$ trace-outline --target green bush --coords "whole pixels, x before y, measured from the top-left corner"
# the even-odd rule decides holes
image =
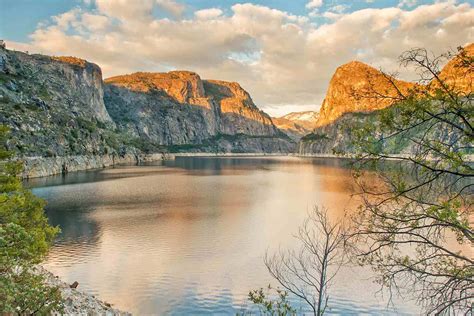
[[[24,189],[18,176],[21,170],[21,165],[11,160],[13,153],[5,149],[8,130],[5,126],[0,126],[0,299],[0,313],[5,314],[47,314],[54,310],[60,312],[62,311],[62,299],[58,288],[47,285],[43,276],[34,272],[34,265],[40,263],[47,253],[52,242],[59,229],[50,226],[44,212],[45,201],[35,196],[28,190]]]
[[[314,141],[329,140],[329,137],[325,134],[311,133],[306,135],[301,138],[301,141]]]
[[[93,133],[97,131],[97,124],[91,121],[81,118],[77,118],[77,122],[80,128],[89,131],[89,133]]]

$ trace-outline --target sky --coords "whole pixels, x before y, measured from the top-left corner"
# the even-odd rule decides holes
[[[8,48],[43,54],[77,56],[98,64],[102,69],[104,77],[140,71],[160,72],[174,70],[189,70],[197,72],[202,78],[236,81],[249,92],[257,105],[274,117],[294,111],[318,110],[323,100],[330,80],[337,67],[352,60],[358,60],[389,72],[398,72],[403,79],[416,80],[415,70],[400,67],[397,58],[402,52],[415,47],[424,47],[436,55],[441,54],[474,41],[474,1],[406,0],[255,0],[251,1],[213,0],[0,0],[0,38],[5,40]]]

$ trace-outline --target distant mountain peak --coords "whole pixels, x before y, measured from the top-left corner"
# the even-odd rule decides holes
[[[280,117],[276,118],[272,118],[273,122],[278,128],[282,130],[290,137],[295,140],[299,140],[303,136],[309,133],[315,128],[319,113],[316,111],[304,111],[300,112],[292,112]]]
[[[284,118],[293,121],[307,122],[312,124],[316,121],[319,115],[319,112],[315,111],[303,111],[299,112],[292,112],[280,117],[280,118]]]

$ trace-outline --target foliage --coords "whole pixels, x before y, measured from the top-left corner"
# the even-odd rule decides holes
[[[325,140],[329,139],[327,135],[326,134],[310,133],[301,138],[301,141],[305,142],[306,141],[316,141]]]
[[[360,186],[364,203],[355,219],[353,236],[358,245],[358,263],[371,265],[378,275],[380,284],[395,292],[405,289],[416,295],[428,314],[466,313],[472,308],[470,304],[474,298],[474,263],[472,256],[474,238],[473,219],[473,202],[474,172],[472,162],[474,135],[474,109],[472,92],[461,89],[453,82],[443,79],[439,71],[440,62],[452,55],[445,55],[434,58],[422,49],[414,49],[401,55],[401,65],[414,65],[420,74],[420,84],[403,94],[394,77],[386,74],[386,78],[398,92],[395,105],[377,113],[377,123],[360,126],[356,133],[354,143],[358,153],[356,177]],[[473,58],[460,48],[455,60],[461,69],[473,75]],[[401,139],[411,150],[404,155],[393,155],[393,146],[400,145]],[[366,93],[366,97],[393,98],[374,88]],[[366,182],[364,176],[369,172],[375,172],[379,181]]]
[[[22,314],[47,313],[53,310],[60,311],[62,304],[58,288],[46,285],[43,276],[34,272],[33,266],[41,261],[47,253],[50,245],[59,229],[50,226],[44,213],[45,202],[35,196],[29,191],[24,189],[18,175],[21,170],[21,165],[17,162],[11,161],[12,153],[5,149],[8,131],[6,127],[0,125],[0,259],[0,311],[4,313],[17,313]]]
[[[260,315],[277,316],[290,316],[296,315],[296,310],[290,304],[288,300],[288,292],[280,289],[275,289],[275,294],[269,293],[273,288],[269,285],[266,292],[263,288],[256,290],[250,291],[248,296],[249,300],[259,308]]]

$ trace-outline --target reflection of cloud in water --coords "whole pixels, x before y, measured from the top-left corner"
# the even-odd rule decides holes
[[[103,170],[98,181],[36,188],[35,191],[49,200],[48,213],[53,223],[61,225],[63,232],[46,265],[69,282],[79,280],[81,288],[93,293],[123,309],[141,314],[154,312],[161,313],[186,314],[190,311],[221,311],[227,314],[237,312],[240,305],[245,305],[248,291],[272,283],[261,258],[268,247],[291,247],[296,242],[292,236],[313,204],[326,205],[335,217],[340,217],[357,202],[350,195],[352,184],[349,170],[340,165],[344,162],[332,159],[262,158],[234,159],[180,158],[175,161],[165,162],[166,166],[127,167]],[[334,303],[336,310],[349,310],[352,304],[372,310],[375,315],[386,304],[373,297],[377,287],[360,276],[367,272],[343,270],[334,289],[337,297],[344,298]]]

